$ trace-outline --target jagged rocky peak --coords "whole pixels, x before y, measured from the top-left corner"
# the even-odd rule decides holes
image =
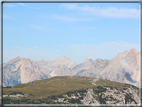
[[[92,62],[93,62],[92,58],[91,57],[87,57],[84,62],[89,62],[87,61]]]
[[[21,58],[23,62],[25,60],[26,61],[30,61],[30,59],[28,58]]]
[[[104,62],[109,61],[109,60],[97,58],[94,62]]]
[[[88,58],[88,60],[93,58],[89,57],[87,57],[86,61]]]
[[[71,60],[69,58],[64,55],[65,56],[60,57],[60,59],[66,59]]]
[[[132,48],[132,49],[124,51],[125,52],[119,53],[117,54],[119,55],[123,55],[123,56],[136,54],[138,53],[136,51],[135,48]]]
[[[98,58],[97,57],[96,61],[104,61],[102,59]]]
[[[136,52],[135,48],[133,48],[129,50],[122,53],[121,55],[122,59],[125,59],[127,63],[131,66],[136,66],[139,61],[138,53]]]
[[[66,58],[67,58],[65,55],[61,57]]]
[[[60,57],[56,59],[43,60],[40,60],[36,62],[43,61],[49,61],[47,62],[54,61],[58,61],[56,60],[60,61],[67,60],[67,61],[71,61],[69,58],[64,55],[65,56]]]
[[[137,53],[135,49],[136,48],[133,48],[129,50],[126,52],[126,54],[131,53]]]
[[[20,57],[18,56],[15,58],[20,59]]]
[[[33,61],[28,58],[22,58],[18,56],[18,57],[15,58],[9,61],[7,64],[18,63],[19,63],[20,60],[20,63],[25,62],[23,63],[33,62],[35,61]]]
[[[139,52],[136,52],[135,48],[132,48],[132,49],[125,51],[121,53],[118,53],[116,57],[115,57],[111,60],[105,60],[105,59],[103,60],[99,58],[95,60],[94,60],[89,69],[81,73],[80,72],[80,76],[91,76],[99,78],[108,79],[110,80],[122,82],[132,84],[136,86],[138,86],[139,82],[139,75],[138,77],[140,70],[139,72],[140,68],[140,66],[139,62],[140,64]]]
[[[74,70],[81,71],[79,70],[84,70],[88,69],[93,62],[92,58],[90,57],[88,57],[85,61],[80,64],[76,65],[73,69]]]
[[[6,64],[5,65],[3,68],[4,73],[3,74],[4,82],[3,82],[5,86],[10,86],[23,83],[27,83],[28,82],[37,80],[47,78],[50,76],[43,73],[45,72],[49,72],[48,70],[40,67],[37,63],[33,61],[28,58],[23,58],[17,57],[13,59]]]
[[[118,55],[111,60],[111,64],[110,64],[105,68],[101,74],[102,78],[105,78],[103,79],[107,78],[111,80],[120,81],[118,82],[123,82],[135,85],[136,86],[138,86],[139,82],[139,77],[136,75],[139,75],[139,58],[137,57],[138,53],[136,52],[135,48],[131,48],[133,49],[128,50],[118,54]],[[109,77],[106,77],[107,76]]]
[[[135,48],[133,46],[133,48],[129,50],[131,51],[135,51],[136,52]]]
[[[69,68],[72,68],[77,65],[77,64],[71,61],[68,57],[64,56],[61,57],[56,59],[45,60],[43,61],[39,60],[41,61],[36,61],[40,66],[44,68],[50,70],[48,71],[52,71],[55,70],[58,64],[65,65]]]
[[[136,48],[131,48],[133,49],[127,50],[121,53],[120,52],[116,55],[118,56],[122,55],[121,56],[123,55],[124,56],[128,54],[133,54],[131,53],[136,54],[137,53],[135,49]]]
[[[13,59],[8,62],[10,64],[15,62],[21,59],[19,56]]]

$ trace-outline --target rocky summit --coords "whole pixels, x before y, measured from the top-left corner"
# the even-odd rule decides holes
[[[78,70],[76,71],[84,70],[89,68],[93,61],[91,57],[88,57],[85,61],[80,64],[79,64],[74,67],[73,66],[73,70]]]
[[[27,83],[28,84],[22,84],[16,85],[11,87],[3,88],[3,103],[6,104],[96,104],[120,104],[140,104],[139,88],[136,87],[132,85],[117,82],[90,77],[86,77],[66,76],[56,76],[58,77],[53,77],[49,79],[45,79]]]
[[[52,70],[56,69],[56,67],[60,64],[61,65],[65,65],[69,68],[72,68],[77,65],[77,63],[73,63],[70,59],[65,56],[55,59],[45,60],[43,60],[36,61],[40,66],[49,70],[50,71],[54,71]]]
[[[72,76],[76,74],[77,72],[77,71],[67,67],[66,65],[59,65],[61,64],[57,65],[56,69],[51,72],[50,75],[51,77],[58,76],[67,76],[72,75]]]
[[[17,57],[4,64],[3,65],[3,81],[4,85],[2,86],[12,86],[17,84],[26,83],[33,81],[52,77],[57,76],[83,76],[99,78],[114,81],[131,84],[136,86],[139,87],[140,75],[140,52],[136,52],[136,51],[133,47],[132,49],[119,53],[111,60],[103,59],[99,59],[99,58],[93,61],[90,57],[86,58],[83,63],[77,64],[71,61],[68,57],[64,56],[61,57],[56,59],[44,60],[44,59],[37,61],[33,61],[29,59]]]
[[[16,58],[9,61],[8,63],[4,64],[3,69],[3,86],[11,86],[23,83],[26,83],[37,80],[48,78],[51,76],[47,75],[46,75],[42,72],[50,72],[46,69],[42,68],[35,62],[29,59],[17,57]]]
[[[98,59],[94,60],[92,64],[89,69],[85,70],[82,72],[80,72],[78,76],[86,76],[99,78],[106,79],[114,81],[118,81],[120,82],[132,84],[138,87],[139,87],[140,75],[140,66],[139,62],[140,60],[139,55],[133,47],[131,50],[126,51],[122,53],[118,53],[112,60],[106,60]]]

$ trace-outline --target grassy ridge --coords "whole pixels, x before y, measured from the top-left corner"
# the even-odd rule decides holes
[[[39,80],[39,81],[32,82],[25,84],[21,84],[14,86],[11,88],[4,88],[3,91],[3,95],[12,94],[10,93],[17,92],[22,92],[22,93],[34,95],[34,96],[31,97],[35,99],[37,98],[41,98],[39,97],[45,98],[52,95],[57,95],[71,91],[79,90],[85,88],[91,88],[95,86],[93,85],[92,85],[88,77],[88,80],[87,77],[75,78],[77,77],[54,77],[50,79]],[[87,78],[87,82],[86,80]]]
[[[29,103],[35,103],[37,104],[42,102],[43,103],[49,103],[54,104],[53,99],[55,99],[55,96],[61,97],[65,94],[70,94],[73,92],[78,91],[82,91],[86,89],[93,88],[95,88],[99,86],[109,86],[109,87],[122,89],[127,85],[123,83],[120,83],[112,81],[100,79],[94,83],[97,85],[92,85],[92,81],[96,78],[89,77],[85,77],[67,76],[63,76],[61,77],[59,76],[48,79],[45,79],[32,82],[25,84],[21,84],[14,86],[13,86],[10,88],[3,88],[3,95],[12,95],[14,92],[15,94],[18,93],[29,94],[29,96],[27,97],[19,97],[18,99],[16,98],[9,98],[5,97],[4,99],[4,103],[8,103],[10,101],[18,103],[18,102],[21,103],[21,100],[24,104],[26,101],[27,105]],[[73,101],[73,100],[74,99],[70,100]]]

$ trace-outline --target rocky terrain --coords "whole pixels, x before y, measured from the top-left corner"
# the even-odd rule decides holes
[[[140,66],[139,62],[140,60],[139,55],[133,47],[131,50],[126,51],[122,53],[118,53],[116,57],[115,57],[111,60],[106,60],[98,59],[94,60],[92,64],[89,69],[82,71],[79,72],[77,76],[86,76],[99,78],[106,79],[114,81],[118,81],[120,82],[132,84],[138,87],[139,87],[140,74]]]
[[[51,77],[50,76],[43,73],[44,72],[50,72],[46,69],[42,68],[35,62],[29,59],[17,57],[16,58],[9,61],[8,63],[4,64],[3,69],[3,86],[11,86],[23,83],[27,83],[33,81],[43,79]]]
[[[110,62],[110,60],[107,60],[97,59],[94,61],[93,62],[89,68],[90,69],[83,70],[79,72],[78,71],[78,75],[76,74],[78,76],[84,76],[95,77],[99,77],[100,76],[100,72],[104,70],[104,69]]]
[[[55,70],[58,65],[60,64],[61,65],[65,65],[69,68],[72,68],[77,65],[77,63],[73,63],[70,59],[65,56],[55,59],[46,60],[42,59],[43,60],[36,61],[40,66],[49,70],[50,71],[51,71]]]
[[[56,65],[56,68],[52,71],[51,71],[50,75],[51,77],[56,76],[67,76],[72,75],[72,76],[79,72],[79,71],[88,69],[92,63],[93,61],[89,56],[84,62],[73,67],[73,65],[71,68],[64,64],[60,64]]]
[[[92,61],[92,59],[91,58],[87,58],[84,62],[78,65],[77,64],[72,62],[70,59],[65,56],[61,57],[57,59],[55,59],[47,60],[47,61],[43,59],[39,61],[33,61],[29,59],[17,57],[11,60],[7,63],[4,63],[3,66],[3,86],[11,86],[23,83],[27,83],[33,81],[41,79],[49,78],[55,76],[62,76],[75,75],[78,71],[82,69],[86,69],[91,65]]]
[[[59,65],[61,64],[57,65],[56,69],[51,72],[50,75],[51,77],[58,76],[67,76],[72,75],[72,76],[76,74],[77,72],[77,71],[67,67],[66,65]]]
[[[116,88],[108,87],[110,86],[104,87],[98,86],[97,88],[93,88],[82,91],[83,92],[77,91],[71,94],[67,95],[63,95],[63,97],[58,97],[57,100],[53,100],[56,102],[70,103],[70,99],[74,99],[74,100],[79,102],[83,104],[139,104],[139,99],[140,101],[138,94],[137,95],[138,91],[139,90],[129,88],[123,91],[121,91]]]
[[[74,67],[73,66],[73,70],[78,70],[76,71],[84,70],[88,69],[93,62],[92,58],[88,57],[85,61],[80,64],[79,64]]]
[[[60,77],[53,77],[49,79],[37,80],[39,81],[31,82],[26,84],[22,84],[10,87],[4,88],[3,89],[3,103],[6,104],[56,104],[139,104],[140,102],[139,92],[139,88],[136,87],[132,85],[117,82],[106,80],[89,77],[85,77],[67,76],[62,76]]]
[[[138,51],[137,53],[133,47],[131,50],[128,50],[122,53],[118,53],[112,60],[102,59],[97,59],[93,61],[89,56],[85,61],[80,64],[73,63],[70,59],[65,56],[55,59],[45,60],[43,59],[39,61],[33,61],[29,59],[17,57],[8,62],[4,64],[3,65],[3,80],[4,86],[12,86],[17,84],[26,83],[37,80],[42,79],[48,78],[56,76],[69,76],[69,75],[94,77],[97,78],[107,79],[108,80],[131,84],[136,86],[139,87],[139,83],[140,77],[139,78],[140,68],[140,57],[139,59],[140,54]]]

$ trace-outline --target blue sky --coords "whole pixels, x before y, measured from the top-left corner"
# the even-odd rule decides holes
[[[22,58],[29,58],[34,61],[37,60],[44,59],[46,60],[58,58],[64,56],[64,55],[69,58],[74,62],[79,63],[83,62],[87,57],[91,57],[94,60],[98,58],[105,59],[111,59],[115,57],[119,52],[123,52],[130,49],[134,47],[138,53],[140,47],[139,22],[140,22],[139,5],[138,3],[4,3],[3,6],[3,59],[4,63],[5,63],[14,58],[18,56]]]

